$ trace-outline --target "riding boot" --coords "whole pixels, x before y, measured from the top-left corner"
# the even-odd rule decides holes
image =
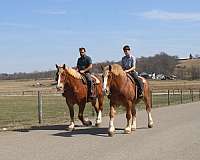
[[[140,98],[143,97],[143,83],[141,79],[139,79],[139,77],[135,75],[134,74],[134,79],[138,88],[137,92],[138,94],[139,99]]]
[[[141,79],[138,78],[138,97],[141,97],[139,98],[143,97],[143,84],[141,80]]]
[[[95,98],[94,94],[93,93],[93,89],[92,82],[88,82],[88,98]]]

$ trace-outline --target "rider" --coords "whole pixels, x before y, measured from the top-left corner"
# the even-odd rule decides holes
[[[122,59],[122,67],[125,72],[131,75],[131,77],[133,77],[135,81],[137,86],[138,86],[138,96],[141,97],[143,96],[143,84],[141,80],[139,78],[136,71],[135,72],[136,66],[136,58],[132,55],[131,54],[130,47],[127,45],[126,44],[123,48],[124,53],[125,55]]]
[[[79,48],[80,56],[80,58],[78,58],[77,65],[77,67],[78,71],[86,77],[88,88],[88,95],[89,93],[88,97],[91,98],[92,98],[92,92],[93,94],[92,85],[91,73],[92,65],[92,61],[91,57],[87,56],[86,53],[86,49],[84,48]]]

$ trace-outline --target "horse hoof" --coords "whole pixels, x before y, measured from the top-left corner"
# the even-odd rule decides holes
[[[84,124],[86,126],[91,126],[92,124],[92,122],[88,120],[89,121],[85,121]]]
[[[75,128],[67,128],[66,130],[71,132],[75,130]]]
[[[131,128],[131,131],[136,131],[136,128]]]
[[[100,123],[96,123],[95,126],[99,128],[100,127]]]
[[[148,124],[148,128],[153,128],[153,124]]]
[[[126,130],[125,128],[124,133],[126,134],[130,134],[131,132],[131,130]]]
[[[108,135],[109,137],[113,137],[115,133],[113,132],[108,132]]]

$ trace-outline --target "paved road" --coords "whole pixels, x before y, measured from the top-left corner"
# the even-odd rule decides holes
[[[103,123],[101,128],[97,128],[77,127],[76,131],[72,132],[65,131],[63,125],[38,128],[36,128],[27,132],[8,132],[0,133],[0,160],[80,160],[113,160],[161,160],[200,160],[200,102],[196,102],[196,103],[153,109],[154,128],[150,129],[146,129],[147,123],[147,116],[145,111],[138,112],[137,117],[138,117],[137,122],[138,122],[137,129],[134,133],[127,135],[123,134],[123,128],[125,124],[125,115],[118,115],[115,122],[115,125],[117,129],[115,137],[107,137],[107,131],[108,117],[103,118]]]

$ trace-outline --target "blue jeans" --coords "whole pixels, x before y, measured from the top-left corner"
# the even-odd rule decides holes
[[[129,72],[128,74],[132,75],[131,76],[131,78],[132,76],[138,88],[138,92],[140,95],[143,91],[143,81],[142,83],[141,78],[140,80],[136,72]]]

